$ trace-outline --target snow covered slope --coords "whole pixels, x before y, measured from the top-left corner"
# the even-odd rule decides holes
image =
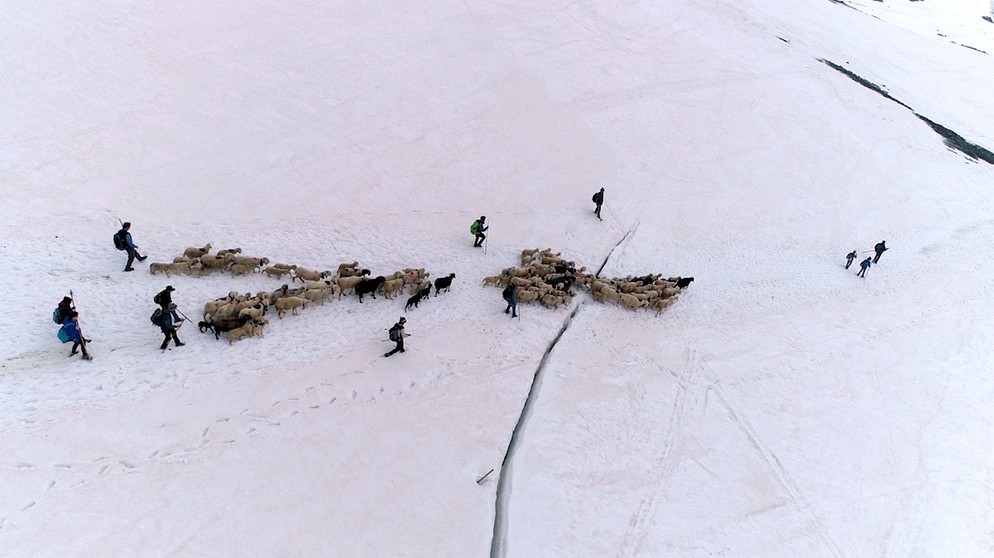
[[[982,556],[991,554],[991,431],[993,166],[947,146],[922,116],[989,150],[994,149],[994,32],[984,2],[730,1],[428,2],[378,6],[343,2],[148,2],[102,0],[59,7],[16,0],[4,8],[0,148],[4,202],[0,207],[0,288],[8,300],[0,319],[0,551],[3,556]],[[194,322],[205,302],[228,293],[273,290],[286,281],[260,276],[163,277],[146,268],[204,243],[320,270],[356,260],[376,274],[423,266],[435,277],[456,273],[453,288],[407,313],[408,351],[384,360],[386,329],[404,313],[404,301],[345,297],[272,322],[263,337],[227,344],[186,325],[179,334],[187,346],[159,352],[160,333],[148,323],[153,294],[172,283],[174,299]],[[661,315],[597,303],[582,291],[568,309],[523,305],[521,320],[508,320],[498,291],[481,279],[516,264],[522,248],[548,247],[604,276],[655,273],[696,279]],[[48,315],[71,288],[96,361],[67,360]],[[150,260],[128,275],[109,237],[125,219]],[[842,266],[848,250],[868,251],[882,239],[891,247],[863,280]],[[487,250],[473,249],[468,225],[481,214],[492,224]],[[590,195],[605,187],[604,222],[595,220]],[[881,88],[883,96],[835,68]]]

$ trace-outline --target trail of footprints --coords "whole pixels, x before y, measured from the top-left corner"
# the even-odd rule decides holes
[[[281,426],[284,421],[300,420],[320,410],[350,405],[356,402],[368,403],[375,402],[377,397],[387,394],[387,386],[381,385],[374,389],[372,395],[363,393],[356,389],[350,389],[342,396],[327,392],[338,389],[331,379],[308,387],[298,396],[291,396],[274,401],[268,409],[243,409],[237,417],[221,416],[199,430],[199,437],[194,439],[179,452],[168,449],[156,449],[146,456],[147,461],[184,462],[193,454],[205,451],[218,444],[222,447],[238,443],[242,437],[251,437],[259,433],[261,429]],[[129,459],[119,459],[103,456],[95,459],[90,463],[76,463],[58,462],[47,465],[57,477],[76,476],[72,482],[67,483],[69,489],[85,486],[109,474],[126,474],[138,470],[141,464]],[[59,487],[59,480],[53,478],[36,498],[22,503],[11,510],[0,510],[0,531],[8,527],[16,527],[15,514],[30,512],[47,495]],[[32,463],[20,462],[12,466],[21,472],[38,472],[43,468]],[[396,388],[390,389],[391,394],[399,396],[418,386],[418,381],[408,380],[404,389]],[[448,374],[439,372],[424,385],[430,385],[440,380],[445,381]]]

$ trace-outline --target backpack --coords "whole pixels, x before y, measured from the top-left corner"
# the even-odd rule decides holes
[[[62,322],[60,318],[62,317],[61,308],[56,308],[53,312],[52,316],[53,322],[57,324],[61,324]]]
[[[511,289],[510,285],[509,285],[503,289],[502,295],[504,299],[510,301],[512,296]]]
[[[158,293],[153,297],[153,302],[156,304],[160,304],[161,306],[161,296],[162,292]]]
[[[597,203],[597,198],[598,196],[596,192],[592,197],[592,201],[595,203]]]
[[[114,245],[117,250],[126,250],[126,241],[124,235],[122,235],[123,229],[115,233],[113,238],[114,242]]]
[[[389,331],[389,339],[395,342],[400,340],[402,336],[402,328],[396,325],[391,327]]]
[[[58,331],[57,335],[61,342],[66,343],[70,340],[67,332],[64,326]]]
[[[480,224],[479,220],[475,220],[472,224],[470,228],[470,232],[475,235],[479,233],[480,231]]]
[[[153,313],[150,318],[152,324],[159,327],[163,327],[163,312],[161,308],[157,308]]]

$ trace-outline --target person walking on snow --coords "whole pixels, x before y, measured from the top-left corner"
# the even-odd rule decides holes
[[[154,296],[153,301],[161,306],[163,310],[168,310],[169,305],[172,303],[171,294],[175,289],[171,285],[167,285],[164,290],[160,292]]]
[[[384,354],[384,356],[388,357],[398,352],[405,352],[403,339],[405,335],[404,330],[404,325],[406,322],[406,318],[401,317],[397,323],[389,329],[389,340],[396,342],[396,347],[392,350]]]
[[[846,255],[846,262],[845,269],[849,269],[852,264],[857,256],[857,252],[858,251],[854,250]]]
[[[481,247],[486,237],[484,233],[488,228],[485,224],[486,216],[481,216],[478,220],[474,221],[470,228],[471,233],[475,235],[474,247]]]
[[[67,296],[57,305],[58,316],[58,320],[60,324],[65,324],[65,321],[73,310],[72,305],[72,299]]]
[[[868,257],[860,263],[860,270],[857,275],[865,278],[865,273],[867,269],[871,266],[871,259],[872,258]]]
[[[512,282],[504,289],[502,294],[504,299],[507,303],[507,307],[504,312],[506,314],[511,313],[511,318],[516,318],[517,316],[516,310],[517,296],[517,288]]]
[[[63,328],[69,341],[74,342],[69,357],[76,355],[82,347],[82,360],[91,360],[91,356],[87,353],[86,345],[78,326],[78,313],[75,311],[70,311],[67,316],[63,324]]]
[[[123,242],[124,247],[128,254],[128,259],[124,271],[129,272],[133,271],[132,263],[137,258],[139,262],[146,260],[148,256],[143,256],[138,252],[137,247],[133,242],[131,235],[129,231],[131,226],[131,222],[124,222],[121,229],[117,234]]]
[[[593,195],[592,200],[596,205],[594,212],[598,219],[603,220],[600,214],[602,205],[604,201],[604,188],[601,188],[599,192],[598,192]]]
[[[176,333],[178,328],[182,326],[183,319],[177,315],[177,305],[171,302],[161,316],[162,322],[161,329],[164,335],[164,339],[159,348],[164,351],[167,347],[170,340],[174,341],[177,347],[186,345],[180,341]]]
[[[888,249],[885,245],[885,241],[882,241],[874,246],[875,256],[873,259],[874,264],[878,263],[882,253]]]

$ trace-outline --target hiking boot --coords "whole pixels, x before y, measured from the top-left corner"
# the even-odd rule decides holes
[[[132,268],[126,268],[122,271],[127,272],[131,272],[135,270]]]
[[[510,309],[505,309],[504,313],[506,314],[510,313]]]
[[[160,346],[160,350],[166,350],[168,343],[162,343]]]
[[[86,354],[85,353],[82,357],[82,361],[83,360],[89,361],[93,359],[92,358],[90,355]]]
[[[176,344],[177,347],[184,346],[185,344],[186,343],[178,342]]]
[[[139,262],[142,262],[146,260],[147,258],[147,256],[138,256],[137,258]]]

